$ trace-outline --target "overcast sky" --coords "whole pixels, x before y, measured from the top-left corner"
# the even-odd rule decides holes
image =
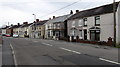
[[[4,0],[0,0],[0,27],[4,25],[8,25],[8,21],[10,25],[11,24],[14,24],[21,23],[21,24],[26,21],[28,21],[30,23],[34,21],[34,16],[31,14],[36,14],[36,18],[41,19],[39,20],[44,20],[48,19],[53,16],[59,16],[63,15],[68,14],[70,13],[70,9],[71,11],[72,9],[75,14],[75,10],[81,10],[79,11],[92,8],[107,4],[109,4],[113,2],[113,0]],[[76,3],[68,7],[54,13],[50,14],[49,13],[53,12],[72,3],[73,3],[76,2],[78,3]],[[116,0],[116,1],[120,1],[120,0]],[[78,2],[76,1],[80,1]]]

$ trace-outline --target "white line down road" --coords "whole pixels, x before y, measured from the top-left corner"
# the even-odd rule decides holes
[[[35,42],[39,42],[37,41],[32,41]]]
[[[113,61],[101,58],[99,58],[100,60],[112,63],[117,64],[119,64],[120,66],[120,63]]]
[[[54,46],[46,43],[45,43],[41,43],[48,46]]]
[[[15,67],[17,67],[17,62],[14,50],[12,45],[10,43],[10,47],[12,51],[14,61],[15,65]]]
[[[78,54],[82,54],[81,53],[76,51],[64,48],[60,47],[60,49],[65,50],[71,52]]]

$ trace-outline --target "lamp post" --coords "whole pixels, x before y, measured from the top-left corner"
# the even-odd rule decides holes
[[[35,28],[36,16],[35,14],[31,14],[34,15],[34,21],[33,25],[34,31],[34,39],[35,37]]]
[[[35,14],[31,14],[34,15],[34,22],[36,19],[36,15]]]
[[[115,0],[113,0],[113,9],[114,21],[114,46],[116,46],[116,5]]]

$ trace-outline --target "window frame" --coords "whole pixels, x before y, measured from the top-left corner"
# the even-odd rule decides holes
[[[83,18],[83,26],[86,27],[87,25],[87,21],[88,19],[87,18]]]
[[[95,26],[100,26],[100,16],[95,16]],[[97,24],[97,22],[99,19],[99,24]]]
[[[82,30],[79,30],[79,38],[82,39],[83,39],[83,34]]]
[[[82,27],[83,25],[83,20],[81,18],[78,23],[78,26]]]
[[[75,21],[72,21],[72,27],[75,27]]]

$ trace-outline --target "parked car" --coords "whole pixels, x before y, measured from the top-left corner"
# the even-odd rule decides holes
[[[6,36],[6,34],[2,34],[2,36]]]
[[[19,35],[15,34],[12,36],[16,38],[17,37],[19,37]]]
[[[10,34],[7,34],[4,36],[9,37],[10,37]]]

